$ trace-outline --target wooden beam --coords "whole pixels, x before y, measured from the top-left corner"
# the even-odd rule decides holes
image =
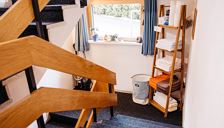
[[[33,93],[3,112],[0,113],[0,127],[3,128],[15,128],[26,127],[29,125],[42,114],[45,112],[57,112],[61,111],[78,110],[84,108],[97,108],[106,107],[117,104],[117,98],[115,94],[109,94],[96,92],[78,91],[61,89],[45,88],[41,88]]]
[[[25,39],[21,39],[8,42],[2,43],[0,43],[0,51],[2,51],[0,55],[0,78],[1,80],[12,75],[25,69],[31,66],[32,64],[32,56],[30,53],[31,46],[27,41],[26,42],[27,38],[23,38]]]
[[[34,15],[33,11],[32,2],[31,0],[17,0],[17,2],[10,7],[9,10],[0,17],[0,29],[1,27],[0,36],[0,42],[2,42],[18,38],[21,34],[29,25],[34,19]],[[38,0],[40,9],[41,11],[45,6],[50,1],[48,0]]]
[[[46,41],[35,36],[30,36],[23,38],[14,40],[4,43],[0,44],[0,52],[1,50],[0,59],[0,79],[3,79],[25,69],[26,68],[32,65],[38,66],[55,70],[74,75],[85,77],[99,81],[107,83],[116,84],[116,74],[109,70],[93,63],[73,54]]]

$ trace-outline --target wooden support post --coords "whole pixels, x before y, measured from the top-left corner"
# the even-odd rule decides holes
[[[92,34],[91,29],[92,27],[93,29],[93,25],[92,20],[93,22],[92,13],[93,13],[92,10],[92,5],[91,1],[93,0],[90,0],[88,5],[87,6],[86,10],[88,11],[86,11],[87,13],[88,26],[89,38],[90,38]]]
[[[181,74],[181,81],[180,96],[180,110],[182,110],[183,104],[183,89],[184,83],[183,79],[184,81],[185,66],[185,61],[184,63],[185,57],[185,29],[186,25],[185,27],[186,21],[186,6],[187,5],[183,6],[183,11],[182,18],[183,16],[182,21],[183,22],[182,25],[183,23],[182,30],[182,45],[181,60],[181,69],[182,67]]]
[[[155,75],[155,68],[157,57],[156,58],[158,51],[159,50],[155,47],[154,48],[154,57],[152,71],[152,76],[150,77],[154,77]],[[149,98],[149,104],[150,102],[151,101],[153,100],[153,94],[154,90],[150,85]],[[158,17],[160,17],[164,14],[162,12],[164,9],[164,5],[160,5],[160,10],[159,8],[160,11],[158,12],[160,12]],[[159,38],[160,33],[158,32],[156,32],[155,43],[155,45],[156,47],[157,41]]]

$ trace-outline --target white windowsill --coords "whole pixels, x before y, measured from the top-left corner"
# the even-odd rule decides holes
[[[111,41],[111,42],[99,40],[100,41],[94,42],[93,40],[89,40],[90,45],[91,44],[104,45],[118,45],[133,46],[142,46],[142,43],[131,42],[127,41],[122,41],[124,42],[120,41]]]

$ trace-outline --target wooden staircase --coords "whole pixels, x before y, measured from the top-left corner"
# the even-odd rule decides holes
[[[1,52],[0,57],[0,81],[4,80],[20,72],[25,70],[28,84],[31,94],[15,104],[11,104],[4,109],[0,110],[0,127],[14,128],[21,127],[26,127],[34,121],[37,120],[38,126],[43,127],[48,126],[44,124],[42,114],[48,112],[55,112],[81,110],[80,116],[77,120],[76,127],[83,127],[88,121],[87,125],[89,128],[96,117],[96,111],[100,111],[97,109],[108,107],[113,115],[113,108],[117,103],[117,97],[114,93],[114,85],[116,85],[116,74],[100,66],[79,57],[56,46],[51,44],[47,41],[35,36],[27,36],[30,35],[36,35],[40,36],[35,27],[39,26],[34,23],[35,16],[31,1],[23,0],[18,0],[8,9],[0,9],[1,13],[0,22],[1,31],[0,32],[0,48]],[[86,77],[95,81],[90,92],[69,90],[64,89],[44,88],[37,89],[32,69],[33,65],[63,72],[68,74]],[[63,17],[61,9],[61,5],[68,4],[75,4],[70,0],[52,0],[50,3],[49,0],[38,0],[39,8],[41,12],[41,22],[45,27],[48,23],[63,22]],[[24,37],[19,39],[18,37]]]
[[[56,24],[54,23],[63,22],[64,20],[62,6],[71,5],[75,5],[75,0],[50,0],[50,1],[44,8],[40,13],[43,27],[45,37],[46,37],[45,39],[49,41],[48,34],[47,25]],[[23,37],[31,35],[34,35],[38,36],[37,27],[37,26],[34,19],[29,25],[23,32],[19,37]],[[11,8],[0,8],[0,16],[4,14],[6,11],[10,9]],[[14,1],[14,5],[15,3],[17,1]]]
[[[0,79],[3,80],[10,76],[14,75],[16,73],[26,69],[33,65],[52,69],[74,75],[84,76],[88,78],[94,79],[97,81],[101,81],[104,83],[110,83],[110,85],[116,85],[116,78],[114,73],[104,68],[87,61],[83,59],[45,41],[35,36],[31,36],[6,42],[0,44],[0,50],[2,51],[0,55],[1,60],[0,65],[0,70],[2,71],[0,74]],[[45,112],[55,112],[73,110],[79,110],[83,108],[91,111],[92,108],[100,108],[112,106],[116,105],[117,100],[115,94],[111,94],[104,92],[98,93],[82,91],[77,91],[61,89],[42,88],[35,91],[21,101],[5,110],[6,111],[1,112],[0,121],[1,122],[0,127],[26,127],[41,115]],[[102,82],[94,82],[93,90],[97,91],[97,89],[107,88],[108,84],[99,84]],[[24,115],[28,118],[19,118]],[[103,74],[101,76],[97,74]],[[11,50],[13,49],[17,51]]]

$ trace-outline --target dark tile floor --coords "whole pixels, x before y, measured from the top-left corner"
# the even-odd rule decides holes
[[[140,118],[154,121],[158,122],[171,124],[176,125],[182,126],[182,111],[177,110],[177,111],[170,113],[169,113],[167,118],[163,118],[164,114],[152,106],[148,105],[144,106],[143,105],[139,105],[133,102],[132,100],[132,96],[131,94],[121,93],[117,93],[118,95],[118,105],[115,109],[116,113],[123,114],[121,115],[126,115]]]

